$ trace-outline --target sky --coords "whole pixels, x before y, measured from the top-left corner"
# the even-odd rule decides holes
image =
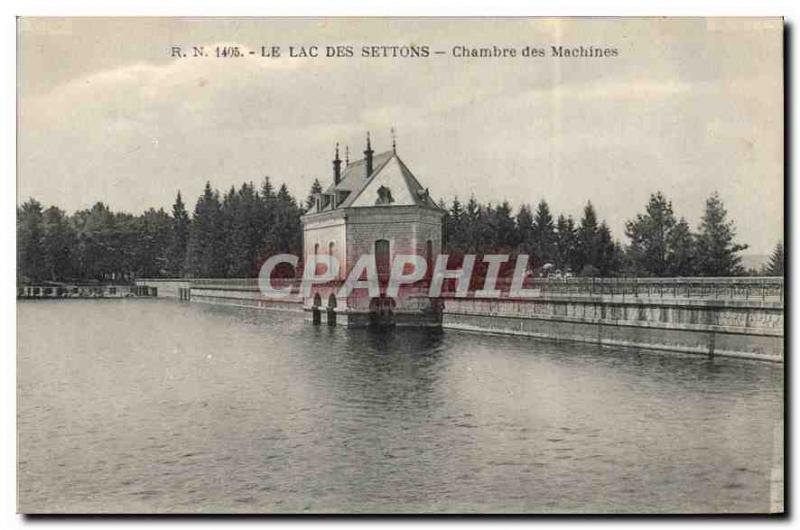
[[[579,216],[589,199],[623,244],[625,221],[643,211],[650,194],[661,190],[693,227],[698,226],[706,198],[717,190],[750,254],[767,254],[783,236],[783,119],[782,22],[778,19],[459,19],[137,18],[23,19],[19,21],[18,122],[18,204],[31,197],[73,211],[103,200],[114,209],[137,213],[151,207],[170,209],[179,189],[191,209],[207,180],[221,190],[267,176],[305,198],[315,177],[326,185],[331,179],[334,144],[349,145],[352,160],[363,156],[365,132],[370,130],[375,151],[389,150],[394,127],[398,154],[435,198],[467,200],[472,193],[481,202],[509,201],[514,207],[546,199],[554,212]],[[525,46],[544,49],[546,57],[458,58],[452,55],[453,46],[484,47],[493,45],[521,50]],[[403,58],[359,57],[364,46],[429,46],[430,57]],[[353,46],[354,57],[288,57],[288,46]],[[551,57],[550,46],[615,48],[615,57]],[[203,46],[211,57],[170,57],[174,45],[191,55],[192,46]],[[216,46],[239,46],[245,57],[215,58]],[[281,58],[261,58],[262,45],[282,47]]]

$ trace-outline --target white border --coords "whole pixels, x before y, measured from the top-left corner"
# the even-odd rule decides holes
[[[556,2],[534,2],[500,0],[440,6],[425,0],[407,0],[390,3],[350,0],[304,0],[266,6],[245,0],[226,0],[222,2],[145,0],[115,5],[98,1],[11,1],[2,3],[0,22],[0,59],[3,77],[0,113],[2,120],[0,162],[2,169],[2,209],[0,213],[0,235],[6,258],[0,262],[0,302],[1,377],[0,418],[3,428],[0,488],[0,523],[3,528],[14,528],[31,523],[16,515],[16,413],[15,348],[16,326],[15,283],[15,209],[16,205],[15,148],[16,114],[16,15],[37,16],[132,16],[139,15],[184,16],[471,16],[785,16],[788,24],[793,25],[794,49],[798,38],[798,2],[789,0],[716,0],[622,1],[560,0]],[[238,524],[268,524],[272,527],[290,525],[310,526],[319,522],[311,520],[267,520],[241,519],[179,520],[159,519],[155,520],[124,520],[125,527],[162,528],[169,524],[193,525],[202,523],[205,528],[223,528]],[[104,528],[120,525],[120,520],[67,520],[40,521],[35,523]],[[381,520],[379,524],[390,524],[417,528],[443,524],[443,520]],[[657,521],[687,528],[699,528],[708,524],[731,523],[726,520],[679,520]],[[517,525],[519,521],[484,519],[475,521],[451,520],[446,524],[488,523],[502,525]],[[546,527],[581,525],[579,520],[539,520],[536,524]],[[792,224],[790,249],[797,249],[799,238],[796,222]],[[787,379],[798,381],[798,361],[790,362],[792,374]],[[763,525],[764,520],[738,521],[737,527]],[[793,307],[791,328],[795,330],[800,314]],[[791,71],[797,71],[798,60],[796,51],[791,58]],[[796,130],[790,148],[796,157],[798,140]],[[792,193],[792,204],[798,205],[798,188],[795,184]],[[593,524],[616,525],[620,520],[593,521]],[[790,277],[799,269],[797,253],[793,251],[795,258]],[[786,118],[794,124],[797,104],[795,100],[792,115]],[[352,521],[330,520],[325,524],[348,524]],[[624,522],[639,524],[656,522],[632,519]],[[798,461],[793,443],[791,462]],[[793,467],[789,477],[797,477]],[[795,350],[786,353],[794,358]],[[796,510],[798,506],[786,499]]]

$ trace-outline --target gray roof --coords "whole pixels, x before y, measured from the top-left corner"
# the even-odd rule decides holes
[[[338,204],[336,209],[350,207],[365,188],[379,175],[381,171],[393,158],[397,159],[405,181],[415,201],[419,205],[438,207],[426,192],[425,189],[393,150],[373,155],[373,172],[367,179],[366,174],[366,160],[362,159],[352,162],[344,168],[341,179],[338,185],[333,183],[324,191],[322,195],[332,195],[336,192],[343,192],[347,195],[342,202]],[[322,211],[333,211],[330,200]]]
[[[366,159],[361,159],[347,165],[342,172],[342,177],[338,185],[332,183],[324,193],[333,193],[334,190],[341,191],[358,192],[364,188],[370,179],[366,178]],[[377,174],[384,165],[392,158],[393,151],[387,151],[385,152],[373,155],[373,171],[371,177]]]

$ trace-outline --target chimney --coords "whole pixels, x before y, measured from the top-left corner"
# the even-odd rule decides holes
[[[336,143],[335,154],[335,158],[333,161],[334,177],[334,181],[337,186],[341,182],[341,161],[339,157],[339,145],[340,144]]]
[[[366,165],[366,173],[365,178],[369,178],[373,171],[373,152],[370,141],[370,135],[367,131],[367,147],[364,152]]]

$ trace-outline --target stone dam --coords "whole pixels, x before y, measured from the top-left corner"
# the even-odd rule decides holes
[[[469,296],[461,298],[446,292],[433,301],[421,295],[396,306],[384,297],[361,305],[338,302],[332,294],[304,298],[299,295],[299,282],[286,280],[283,285],[295,295],[282,299],[264,297],[256,279],[141,279],[136,283],[157,296],[195,303],[207,303],[294,312],[311,323],[344,326],[359,326],[373,324],[404,326],[434,326],[471,332],[519,335],[548,340],[581,342],[605,346],[631,347],[713,356],[717,355],[780,362],[784,360],[784,278],[659,278],[535,280],[532,296],[524,298],[484,298]]]

